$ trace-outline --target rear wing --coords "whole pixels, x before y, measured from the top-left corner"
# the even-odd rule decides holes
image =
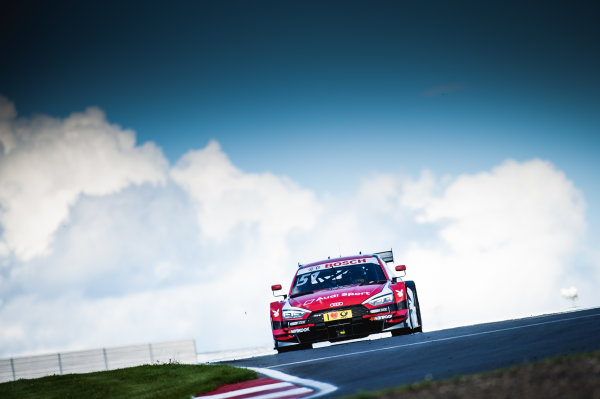
[[[388,263],[394,263],[393,252],[391,248],[389,251],[374,253],[374,255],[376,255],[387,264]]]

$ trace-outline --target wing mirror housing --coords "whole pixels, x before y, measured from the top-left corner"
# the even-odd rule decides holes
[[[404,265],[399,265],[395,267],[396,272],[403,272],[403,274],[399,277],[405,277],[406,275],[406,266]],[[398,277],[394,277],[392,280],[394,284],[395,283],[398,281]]]
[[[271,288],[274,297],[283,297],[284,301],[287,297],[287,295],[283,294],[276,295],[275,293],[276,291],[280,291],[282,289],[282,285],[280,284],[274,284],[276,285],[272,285]]]

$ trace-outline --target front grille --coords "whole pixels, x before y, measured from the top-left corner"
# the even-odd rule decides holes
[[[379,314],[370,314],[368,309],[365,306],[359,305],[350,306],[319,310],[311,313],[307,320],[307,324],[313,325],[308,331],[296,334],[300,343],[310,343],[328,341],[332,342],[347,339],[365,337],[370,334],[382,332],[386,324],[386,320],[371,320],[371,317],[363,318],[364,315],[375,316]],[[352,310],[352,318],[326,322],[324,321],[323,316],[325,313],[345,310]],[[395,311],[397,306],[393,303],[388,305],[389,311]]]
[[[338,308],[325,309],[313,312],[308,318],[307,324],[313,324],[318,325],[324,323],[323,316],[325,313],[334,312],[332,311],[351,310],[352,312],[352,319],[340,320],[337,322],[328,322],[327,325],[332,325],[336,323],[347,323],[351,320],[362,320],[364,315],[368,314],[368,309],[361,305],[353,305],[355,306],[337,307]]]
[[[325,309],[314,312],[308,317],[307,323],[315,325],[307,332],[297,334],[301,343],[306,342],[333,341],[344,339],[349,339],[355,337],[363,337],[373,333],[379,332],[383,329],[384,321],[374,322],[362,317],[368,314],[368,309],[361,305],[350,306]],[[329,312],[342,311],[345,310],[352,310],[352,318],[333,321],[325,322],[322,315]]]

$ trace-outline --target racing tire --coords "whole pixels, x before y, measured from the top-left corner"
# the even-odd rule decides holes
[[[407,292],[407,305],[409,312],[410,329],[409,333],[422,332],[422,322],[419,302],[415,283],[412,281],[406,281],[405,284]]]
[[[393,337],[404,335],[406,335],[418,332],[422,332],[422,325],[420,307],[418,299],[416,287],[414,281],[406,281],[405,284],[406,288],[408,316],[406,323],[407,327],[394,330],[391,331]]]
[[[419,305],[419,298],[417,295],[417,288],[415,285],[414,281],[408,281],[405,283],[406,289],[406,307],[408,310],[408,316],[405,322],[405,327],[396,329],[391,331],[393,337],[397,337],[423,331],[423,328],[421,324],[421,308]]]

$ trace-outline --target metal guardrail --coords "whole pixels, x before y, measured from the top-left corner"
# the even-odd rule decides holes
[[[89,350],[68,352],[45,355],[0,359],[0,382],[13,381],[24,378],[37,378],[50,375],[60,375],[72,373],[81,373],[110,370],[147,364],[176,362],[186,364],[197,364],[197,359],[195,341],[191,340],[176,341]]]

